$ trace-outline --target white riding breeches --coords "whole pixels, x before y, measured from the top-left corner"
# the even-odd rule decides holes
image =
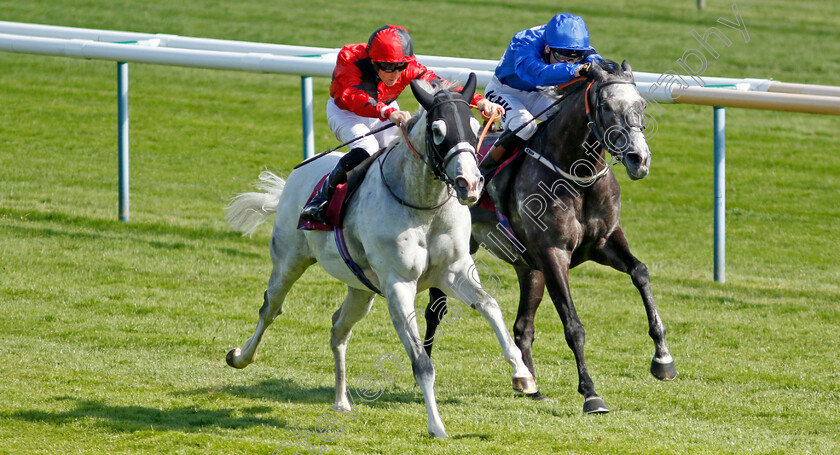
[[[386,125],[389,121],[384,122],[378,118],[363,117],[338,107],[332,97],[327,101],[326,110],[328,124],[335,137],[342,143],[349,141],[368,133],[372,130]],[[391,145],[397,137],[399,129],[394,127],[360,139],[348,145],[349,148],[362,148],[371,156],[381,148]],[[389,106],[399,109],[398,103],[394,101]]]
[[[539,91],[522,91],[503,84],[494,76],[485,88],[485,98],[500,105],[505,109],[505,113],[501,120],[502,126],[507,130],[514,130],[526,123],[529,124],[515,134],[522,139],[527,140],[536,132],[537,124],[533,121],[535,113],[540,113],[549,107],[554,102]],[[538,120],[545,120],[547,115],[543,114]]]

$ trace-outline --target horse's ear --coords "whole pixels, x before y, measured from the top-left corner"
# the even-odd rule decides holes
[[[461,95],[466,102],[470,103],[472,99],[475,92],[476,86],[476,74],[471,72],[468,78],[467,82],[464,86],[461,92]]]
[[[430,92],[426,91],[422,83],[415,79],[410,82],[411,89],[415,97],[420,104],[427,111],[429,111],[434,102],[434,97]]]
[[[634,79],[632,69],[630,65],[627,61],[626,59],[622,61],[621,67],[624,72],[626,76],[631,77],[629,78]]]

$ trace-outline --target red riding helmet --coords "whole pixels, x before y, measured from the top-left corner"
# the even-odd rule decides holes
[[[414,60],[413,48],[410,36],[405,28],[398,26],[387,25],[377,30],[371,35],[366,49],[368,54],[372,61],[377,62],[390,62],[394,63],[407,62]]]

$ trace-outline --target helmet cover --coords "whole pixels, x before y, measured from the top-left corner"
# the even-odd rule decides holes
[[[372,61],[377,62],[390,62],[397,63],[410,61],[414,59],[413,47],[410,36],[405,28],[398,26],[387,25],[375,31],[370,37],[367,47],[368,54]]]

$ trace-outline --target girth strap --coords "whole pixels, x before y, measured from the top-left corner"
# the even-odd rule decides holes
[[[509,241],[519,253],[529,267],[535,270],[539,270],[535,262],[532,257],[528,254],[527,249],[520,250],[519,246],[523,244],[516,235],[507,217],[496,207],[495,212],[496,217],[499,222],[500,229]]]
[[[526,147],[523,149],[527,155],[535,159],[542,164],[560,175],[567,180],[584,185],[589,185],[604,176],[609,170],[609,166],[605,166],[602,170],[591,176],[587,177],[579,177],[563,170],[551,162],[541,154],[530,148]]]
[[[366,276],[361,268],[352,258],[347,247],[342,228],[337,226],[335,228],[335,238],[338,251],[343,260],[351,271],[359,280],[363,284],[372,291],[382,296],[383,294]]]

